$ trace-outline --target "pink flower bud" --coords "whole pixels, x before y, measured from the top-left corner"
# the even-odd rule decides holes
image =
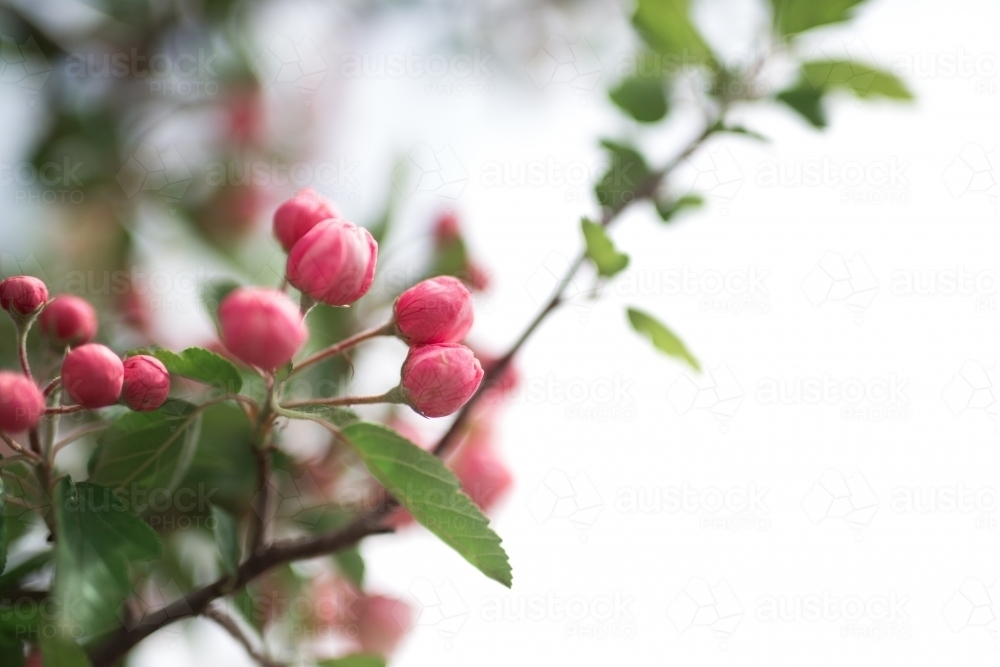
[[[93,307],[86,301],[78,297],[70,295],[59,295],[42,312],[39,319],[39,323],[42,333],[58,347],[83,345],[93,339],[97,331],[97,314]]]
[[[510,489],[513,483],[513,477],[509,470],[497,456],[494,447],[470,439],[457,453],[449,465],[461,482],[464,490],[475,503],[485,512],[490,510]]]
[[[284,202],[275,212],[273,219],[273,232],[286,252],[290,251],[299,239],[319,223],[332,218],[336,219],[340,217],[337,207],[331,202],[317,193],[312,188],[303,188],[294,197]]]
[[[435,223],[433,231],[436,244],[440,247],[447,246],[461,238],[460,226],[457,214],[453,211],[444,211],[438,218]]]
[[[244,287],[231,291],[221,303],[218,312],[223,342],[228,350],[243,362],[267,371],[272,371],[290,361],[308,337],[308,330],[298,306],[282,292],[273,289],[257,287]]]
[[[35,313],[43,306],[48,299],[48,291],[44,283],[39,279],[28,276],[13,276],[0,282],[0,305],[6,311],[25,316]]]
[[[0,371],[0,431],[11,434],[25,431],[37,426],[46,408],[45,401],[42,393],[34,383],[24,375],[7,371]]]
[[[377,257],[377,243],[368,231],[344,220],[328,220],[315,226],[296,243],[289,254],[286,273],[291,284],[314,299],[332,306],[344,306],[355,302],[367,292],[373,282]]]
[[[363,650],[385,656],[392,654],[406,632],[413,625],[412,610],[404,602],[384,596],[375,595],[362,597],[353,605],[358,617],[358,640]]]
[[[450,276],[438,276],[421,282],[402,293],[396,300],[394,309],[397,328],[404,339],[411,345],[424,344],[453,343],[461,341],[472,326],[474,314],[471,293],[460,280]]]
[[[124,368],[121,360],[110,348],[97,344],[86,344],[76,348],[67,354],[63,362],[61,375],[63,387],[72,400],[84,407],[94,409],[115,404],[121,394],[124,376]]]
[[[140,412],[152,411],[161,407],[168,397],[171,385],[169,373],[163,364],[155,357],[144,355],[138,355],[127,358],[123,364],[124,370],[124,379],[122,388],[121,399],[130,409]]]
[[[464,405],[478,389],[484,373],[477,359],[469,348],[459,344],[420,345],[411,348],[402,368],[402,385],[408,404],[424,417],[440,417],[452,414]]]

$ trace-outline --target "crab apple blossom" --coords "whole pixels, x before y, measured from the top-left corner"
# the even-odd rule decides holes
[[[357,616],[358,640],[363,650],[385,656],[391,655],[413,622],[412,610],[403,602],[386,596],[373,595],[362,597],[353,606]]]
[[[220,305],[218,312],[223,343],[230,352],[243,362],[270,372],[289,362],[308,337],[308,330],[298,306],[282,292],[273,289],[257,287],[236,288],[225,297]]]
[[[77,346],[87,343],[94,338],[97,332],[97,314],[93,307],[84,299],[71,295],[59,295],[43,310],[39,318],[39,325],[44,336],[57,346]]]
[[[411,345],[448,343],[457,343],[465,337],[473,323],[474,313],[471,292],[460,280],[450,276],[439,276],[421,282],[402,293],[395,302],[394,309],[396,326],[402,338]]]
[[[71,399],[85,408],[94,409],[114,405],[121,394],[124,378],[124,369],[123,362],[112,350],[102,345],[90,343],[76,348],[69,352],[63,361],[61,374],[63,387]]]
[[[311,188],[304,188],[293,197],[278,207],[273,217],[273,233],[287,253],[301,238],[319,223],[331,219],[339,219],[340,215],[336,206],[330,201],[320,195]]]
[[[0,282],[0,305],[4,310],[20,316],[27,316],[39,311],[48,299],[48,289],[40,279],[28,276],[13,276]]]
[[[412,347],[403,364],[401,386],[407,403],[424,417],[443,417],[456,412],[475,394],[482,380],[484,372],[471,350],[460,344],[437,344]]]
[[[123,364],[124,372],[124,377],[121,395],[121,399],[130,409],[140,412],[153,411],[162,406],[168,397],[171,385],[169,373],[163,363],[154,357],[145,355],[138,355],[127,358]]]
[[[28,430],[37,426],[45,410],[45,400],[42,393],[34,383],[24,375],[7,371],[0,371],[0,431],[7,433],[17,433]]]
[[[317,301],[334,306],[346,306],[358,300],[368,291],[374,279],[378,247],[376,242],[367,230],[346,221],[334,219],[322,222],[314,227],[295,244],[288,257],[286,275],[291,284]]]

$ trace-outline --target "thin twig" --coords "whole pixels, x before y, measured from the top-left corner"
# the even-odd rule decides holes
[[[319,362],[342,353],[366,340],[383,335],[391,335],[394,328],[394,323],[390,322],[385,324],[363,331],[305,358],[296,364],[288,376],[289,378],[301,371]]]
[[[399,403],[391,389],[390,391],[380,395],[362,396],[334,397],[326,399],[319,399],[296,401],[283,404],[280,408],[287,409],[294,409],[299,407],[312,406],[347,406],[367,404],[392,403]]]
[[[59,451],[64,447],[89,434],[101,431],[107,428],[111,425],[106,422],[96,422],[84,426],[71,432],[63,438],[53,444],[49,455],[50,461],[54,461]]]
[[[263,667],[281,667],[283,664],[272,660],[256,649],[248,637],[234,620],[221,610],[210,606],[204,611],[203,615],[212,620],[229,633],[246,651],[253,660]]]

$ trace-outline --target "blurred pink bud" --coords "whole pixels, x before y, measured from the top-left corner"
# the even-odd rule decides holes
[[[346,306],[358,300],[368,291],[374,279],[377,257],[377,243],[368,231],[349,222],[341,220],[328,220],[317,225],[297,242],[290,252],[286,268],[286,274],[291,284],[314,299],[332,306]]]
[[[24,662],[24,667],[43,667],[42,659],[40,651],[36,648],[33,647],[30,651]]]
[[[218,310],[222,340],[227,349],[243,362],[267,371],[272,371],[290,361],[308,337],[308,330],[298,306],[281,291],[259,287],[244,287],[235,289],[224,298]]]
[[[456,343],[462,340],[472,326],[474,314],[471,293],[462,282],[452,276],[439,276],[421,282],[402,293],[395,302],[394,309],[397,328],[408,344],[414,345],[423,344]]]
[[[0,305],[5,311],[24,316],[37,312],[45,303],[48,299],[48,289],[40,279],[28,276],[13,276],[0,282]]]
[[[508,468],[499,460],[493,447],[469,440],[448,464],[461,482],[464,490],[476,504],[485,512],[492,508],[511,488],[513,481],[512,475]]]
[[[336,219],[340,217],[337,207],[331,202],[317,193],[312,188],[303,188],[294,197],[281,204],[275,212],[273,219],[273,232],[286,252],[290,251],[303,236],[319,223],[332,218]]]
[[[376,595],[363,597],[354,604],[358,619],[358,639],[363,650],[385,656],[392,654],[407,631],[413,624],[412,610],[403,602],[389,597]]]
[[[161,407],[166,400],[170,390],[170,376],[164,365],[155,357],[144,355],[137,355],[127,358],[123,364],[124,370],[124,377],[121,398],[130,409],[140,412],[152,411]]]
[[[45,410],[45,400],[42,393],[34,383],[24,375],[7,371],[0,371],[0,431],[7,433],[18,433],[28,430],[37,426]]]
[[[480,292],[488,290],[491,284],[491,274],[479,265],[470,261],[467,265],[465,269],[467,276],[467,282],[473,290]]]
[[[459,344],[420,345],[411,349],[403,364],[401,385],[404,390],[408,404],[424,417],[440,417],[450,415],[462,407],[478,389],[484,373],[477,359],[469,348]]]
[[[433,231],[436,244],[440,247],[448,245],[455,241],[460,239],[460,227],[457,214],[453,211],[444,211],[438,218],[435,223]]]
[[[94,409],[115,404],[121,394],[124,376],[124,368],[121,360],[110,348],[97,344],[85,344],[69,352],[63,362],[61,375],[63,387],[73,401],[89,409]]]
[[[42,312],[39,319],[39,325],[43,334],[54,344],[59,347],[83,345],[93,339],[97,332],[97,314],[93,307],[84,299],[71,295],[61,295],[56,297]]]

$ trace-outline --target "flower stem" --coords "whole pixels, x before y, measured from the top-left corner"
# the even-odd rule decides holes
[[[363,331],[307,357],[294,366],[288,377],[292,376],[304,369],[328,358],[338,355],[368,339],[384,335],[391,335],[394,329],[394,321]]]
[[[398,388],[395,388],[381,395],[359,396],[336,397],[325,399],[318,399],[288,402],[280,407],[283,409],[293,409],[306,406],[347,406],[367,404],[377,404],[384,403],[397,404],[402,402],[402,398],[399,395]]]

